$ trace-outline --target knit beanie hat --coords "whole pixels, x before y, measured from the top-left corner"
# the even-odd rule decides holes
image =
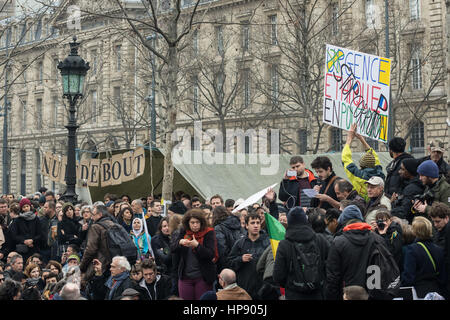
[[[372,150],[370,151],[365,153],[361,158],[359,162],[361,168],[374,168],[375,166],[375,161],[376,163],[375,157],[373,154]]]
[[[344,209],[338,219],[338,223],[342,225],[344,225],[347,221],[355,219],[362,221],[364,221],[364,219],[359,208],[355,205],[350,205],[345,208]]]
[[[80,262],[80,257],[78,255],[74,254],[72,255],[70,255],[67,259],[67,261],[69,261],[73,259],[77,260],[79,264]]]
[[[419,163],[417,159],[412,159],[406,159],[402,161],[402,163],[405,168],[411,175],[416,176],[417,174],[417,168]]]
[[[19,205],[20,210],[22,210],[22,207],[26,204],[28,204],[31,208],[31,202],[28,198],[24,197],[20,200]]]
[[[418,166],[417,171],[420,175],[426,176],[432,178],[439,178],[439,169],[437,165],[434,161],[430,160],[427,160],[423,162]]]
[[[292,208],[287,215],[288,226],[295,225],[303,225],[308,223],[308,219],[302,207],[297,206]]]
[[[405,151],[406,142],[403,138],[399,137],[395,137],[389,141],[389,149],[394,152],[399,153],[401,153]]]

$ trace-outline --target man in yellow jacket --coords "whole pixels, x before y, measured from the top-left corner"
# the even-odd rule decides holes
[[[342,152],[342,160],[345,171],[350,181],[359,195],[367,201],[368,200],[367,189],[367,185],[365,182],[369,180],[373,176],[378,176],[385,180],[385,178],[379,158],[377,154],[368,144],[362,136],[356,133],[356,123],[353,123],[348,133],[346,143]],[[360,167],[359,169],[353,161],[350,145],[355,136],[360,140],[364,147],[365,153],[361,158],[359,163]]]

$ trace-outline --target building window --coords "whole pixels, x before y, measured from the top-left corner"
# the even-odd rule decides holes
[[[250,26],[249,21],[245,21],[243,22],[242,23],[242,49],[245,53],[246,52],[249,50],[250,32]]]
[[[41,61],[39,62],[38,63],[37,69],[38,75],[38,83],[41,84],[43,83],[43,62]]]
[[[25,22],[24,24],[22,24],[20,28],[21,28],[21,32],[19,42],[19,44],[23,44],[25,42],[26,38],[26,35],[27,27]]]
[[[35,40],[40,40],[42,32],[42,20],[38,20],[35,26]]]
[[[121,115],[123,111],[122,109],[121,96],[121,88],[119,87],[114,87],[113,90],[113,97],[114,101],[113,102],[115,106],[115,110],[113,109],[114,114],[115,116],[115,120],[117,120],[121,119]]]
[[[198,31],[197,29],[193,31],[193,53],[196,57],[198,54]]]
[[[331,129],[331,142],[330,151],[340,152],[342,149],[342,130],[339,128],[334,127],[332,128]]]
[[[27,109],[27,102],[25,101],[21,101],[22,107],[22,121],[21,126],[23,134],[26,131],[27,127],[27,121],[26,121],[28,116]]]
[[[97,54],[97,50],[91,50],[91,69],[93,74],[96,74],[97,72],[97,65],[98,59]]]
[[[413,124],[412,127],[410,142],[411,150],[412,153],[423,153],[424,151],[425,144],[424,129],[424,124],[422,121],[418,121]]]
[[[20,163],[21,167],[20,174],[20,191],[22,195],[26,195],[26,152],[25,150],[21,150],[20,155]]]
[[[417,46],[413,46],[411,54],[411,61],[412,77],[412,81],[413,89],[421,89],[422,87],[421,63],[421,55],[420,50]]]
[[[91,93],[91,115],[92,123],[96,123],[97,121],[98,110],[97,105],[97,92],[96,90],[92,90]]]
[[[369,28],[374,28],[375,26],[375,13],[374,0],[366,0],[365,4],[365,8],[366,26]]]
[[[43,114],[42,105],[42,99],[37,99],[36,102],[36,128],[39,130],[43,129],[42,128],[42,112]]]
[[[278,45],[278,41],[277,24],[277,15],[272,15],[270,16],[269,16],[271,31],[270,30],[271,38],[271,45],[275,46]]]
[[[194,76],[192,82],[193,80],[193,112],[196,113],[198,112],[198,100],[199,92],[198,77],[196,76]]]
[[[303,155],[307,153],[307,130],[305,129],[298,129],[298,138],[299,150],[299,154]]]
[[[224,89],[225,77],[223,72],[218,72],[215,77],[216,87],[216,91],[217,97],[219,101],[218,102],[222,105],[224,97]]]
[[[56,96],[52,98],[53,104],[53,124],[55,128],[58,126],[58,99]]]
[[[250,78],[250,70],[247,69],[243,71],[243,97],[244,105],[245,107],[249,107],[251,102],[251,97]]]
[[[410,10],[410,20],[416,20],[420,19],[420,1],[418,0],[409,0]]]
[[[270,72],[271,81],[270,79],[271,87],[271,101],[272,105],[277,105],[279,101],[279,83],[278,66],[274,63],[271,67]]]
[[[368,144],[373,150],[378,151],[379,151],[379,145],[378,140],[374,140],[374,139],[367,138],[366,140]]]
[[[224,53],[224,47],[223,30],[223,26],[216,26],[215,29],[217,44],[218,53],[221,55]]]
[[[38,190],[42,185],[41,166],[41,160],[40,151],[37,147],[37,149],[35,149],[36,169],[36,185],[35,190]]]
[[[338,3],[333,3],[331,8],[332,12],[332,35],[335,36],[338,34],[339,28],[338,24],[339,12],[339,7]]]
[[[247,154],[252,153],[250,152],[252,148],[252,143],[250,138],[251,137],[246,135],[244,138],[244,153]]]
[[[121,45],[116,45],[115,47],[116,63],[116,71],[121,71]]]

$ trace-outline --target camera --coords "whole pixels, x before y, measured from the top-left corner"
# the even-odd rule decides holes
[[[428,205],[432,205],[432,203],[434,199],[434,195],[430,192],[425,192],[427,193],[416,195],[414,197],[414,202],[417,200],[422,203],[425,204],[425,201]]]
[[[384,230],[385,226],[385,224],[384,220],[380,219],[376,221],[376,222],[378,229],[383,230]]]

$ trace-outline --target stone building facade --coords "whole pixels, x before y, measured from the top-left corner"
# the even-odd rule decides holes
[[[184,41],[185,51],[181,56],[178,125],[192,132],[196,121],[201,121],[203,130],[231,128],[252,129],[277,129],[280,133],[280,152],[294,154],[339,152],[345,142],[345,132],[321,124],[321,99],[306,112],[304,105],[289,96],[292,90],[287,83],[286,65],[297,63],[301,65],[294,71],[302,74],[302,64],[325,59],[324,46],[329,43],[381,56],[386,54],[385,36],[384,0],[358,1],[344,0],[322,1],[312,10],[311,1],[291,0],[294,14],[279,2],[245,0],[241,1],[217,0],[203,3],[198,9],[197,17],[202,17],[203,23],[196,24]],[[2,31],[11,26],[13,36],[8,51],[3,36],[0,42],[0,57],[9,61],[7,97],[11,104],[8,129],[10,193],[31,194],[43,185],[58,192],[64,191],[64,186],[50,181],[40,174],[41,156],[46,151],[66,155],[67,131],[64,127],[67,115],[66,102],[62,97],[61,78],[56,66],[69,52],[69,43],[75,33],[81,45],[79,53],[92,66],[87,75],[85,95],[78,108],[78,157],[95,157],[97,152],[131,148],[149,143],[151,129],[152,57],[135,38],[126,22],[98,16],[83,16],[80,31],[68,29],[67,7],[72,4],[83,6],[83,1],[63,1],[59,9],[42,17],[40,24],[31,16],[24,39],[20,41],[24,20],[2,24]],[[435,138],[444,139],[449,147],[448,119],[450,115],[449,105],[448,52],[448,1],[442,0],[410,0],[407,7],[403,1],[390,1],[390,55],[397,60],[391,76],[396,136],[407,136],[408,150],[416,155],[425,154],[427,141]],[[296,36],[303,37],[295,32],[309,16],[320,21],[315,28],[328,30],[323,37],[315,39],[315,47],[301,47],[295,55]],[[155,72],[155,105],[157,128],[156,146],[162,148],[165,124],[164,111],[164,74]],[[126,6],[129,13],[138,16],[142,9],[135,1]],[[311,87],[310,92],[320,91],[321,80],[309,81],[319,89]],[[250,152],[251,142],[246,140],[241,152]],[[311,66],[311,73],[322,74],[321,67]],[[386,150],[385,145],[373,143],[381,152]],[[311,59],[306,62],[302,50],[309,52]],[[187,11],[193,1],[183,1]],[[158,45],[164,51],[162,40],[157,39]],[[302,86],[290,77],[291,84]],[[4,84],[5,71],[0,80]]]

